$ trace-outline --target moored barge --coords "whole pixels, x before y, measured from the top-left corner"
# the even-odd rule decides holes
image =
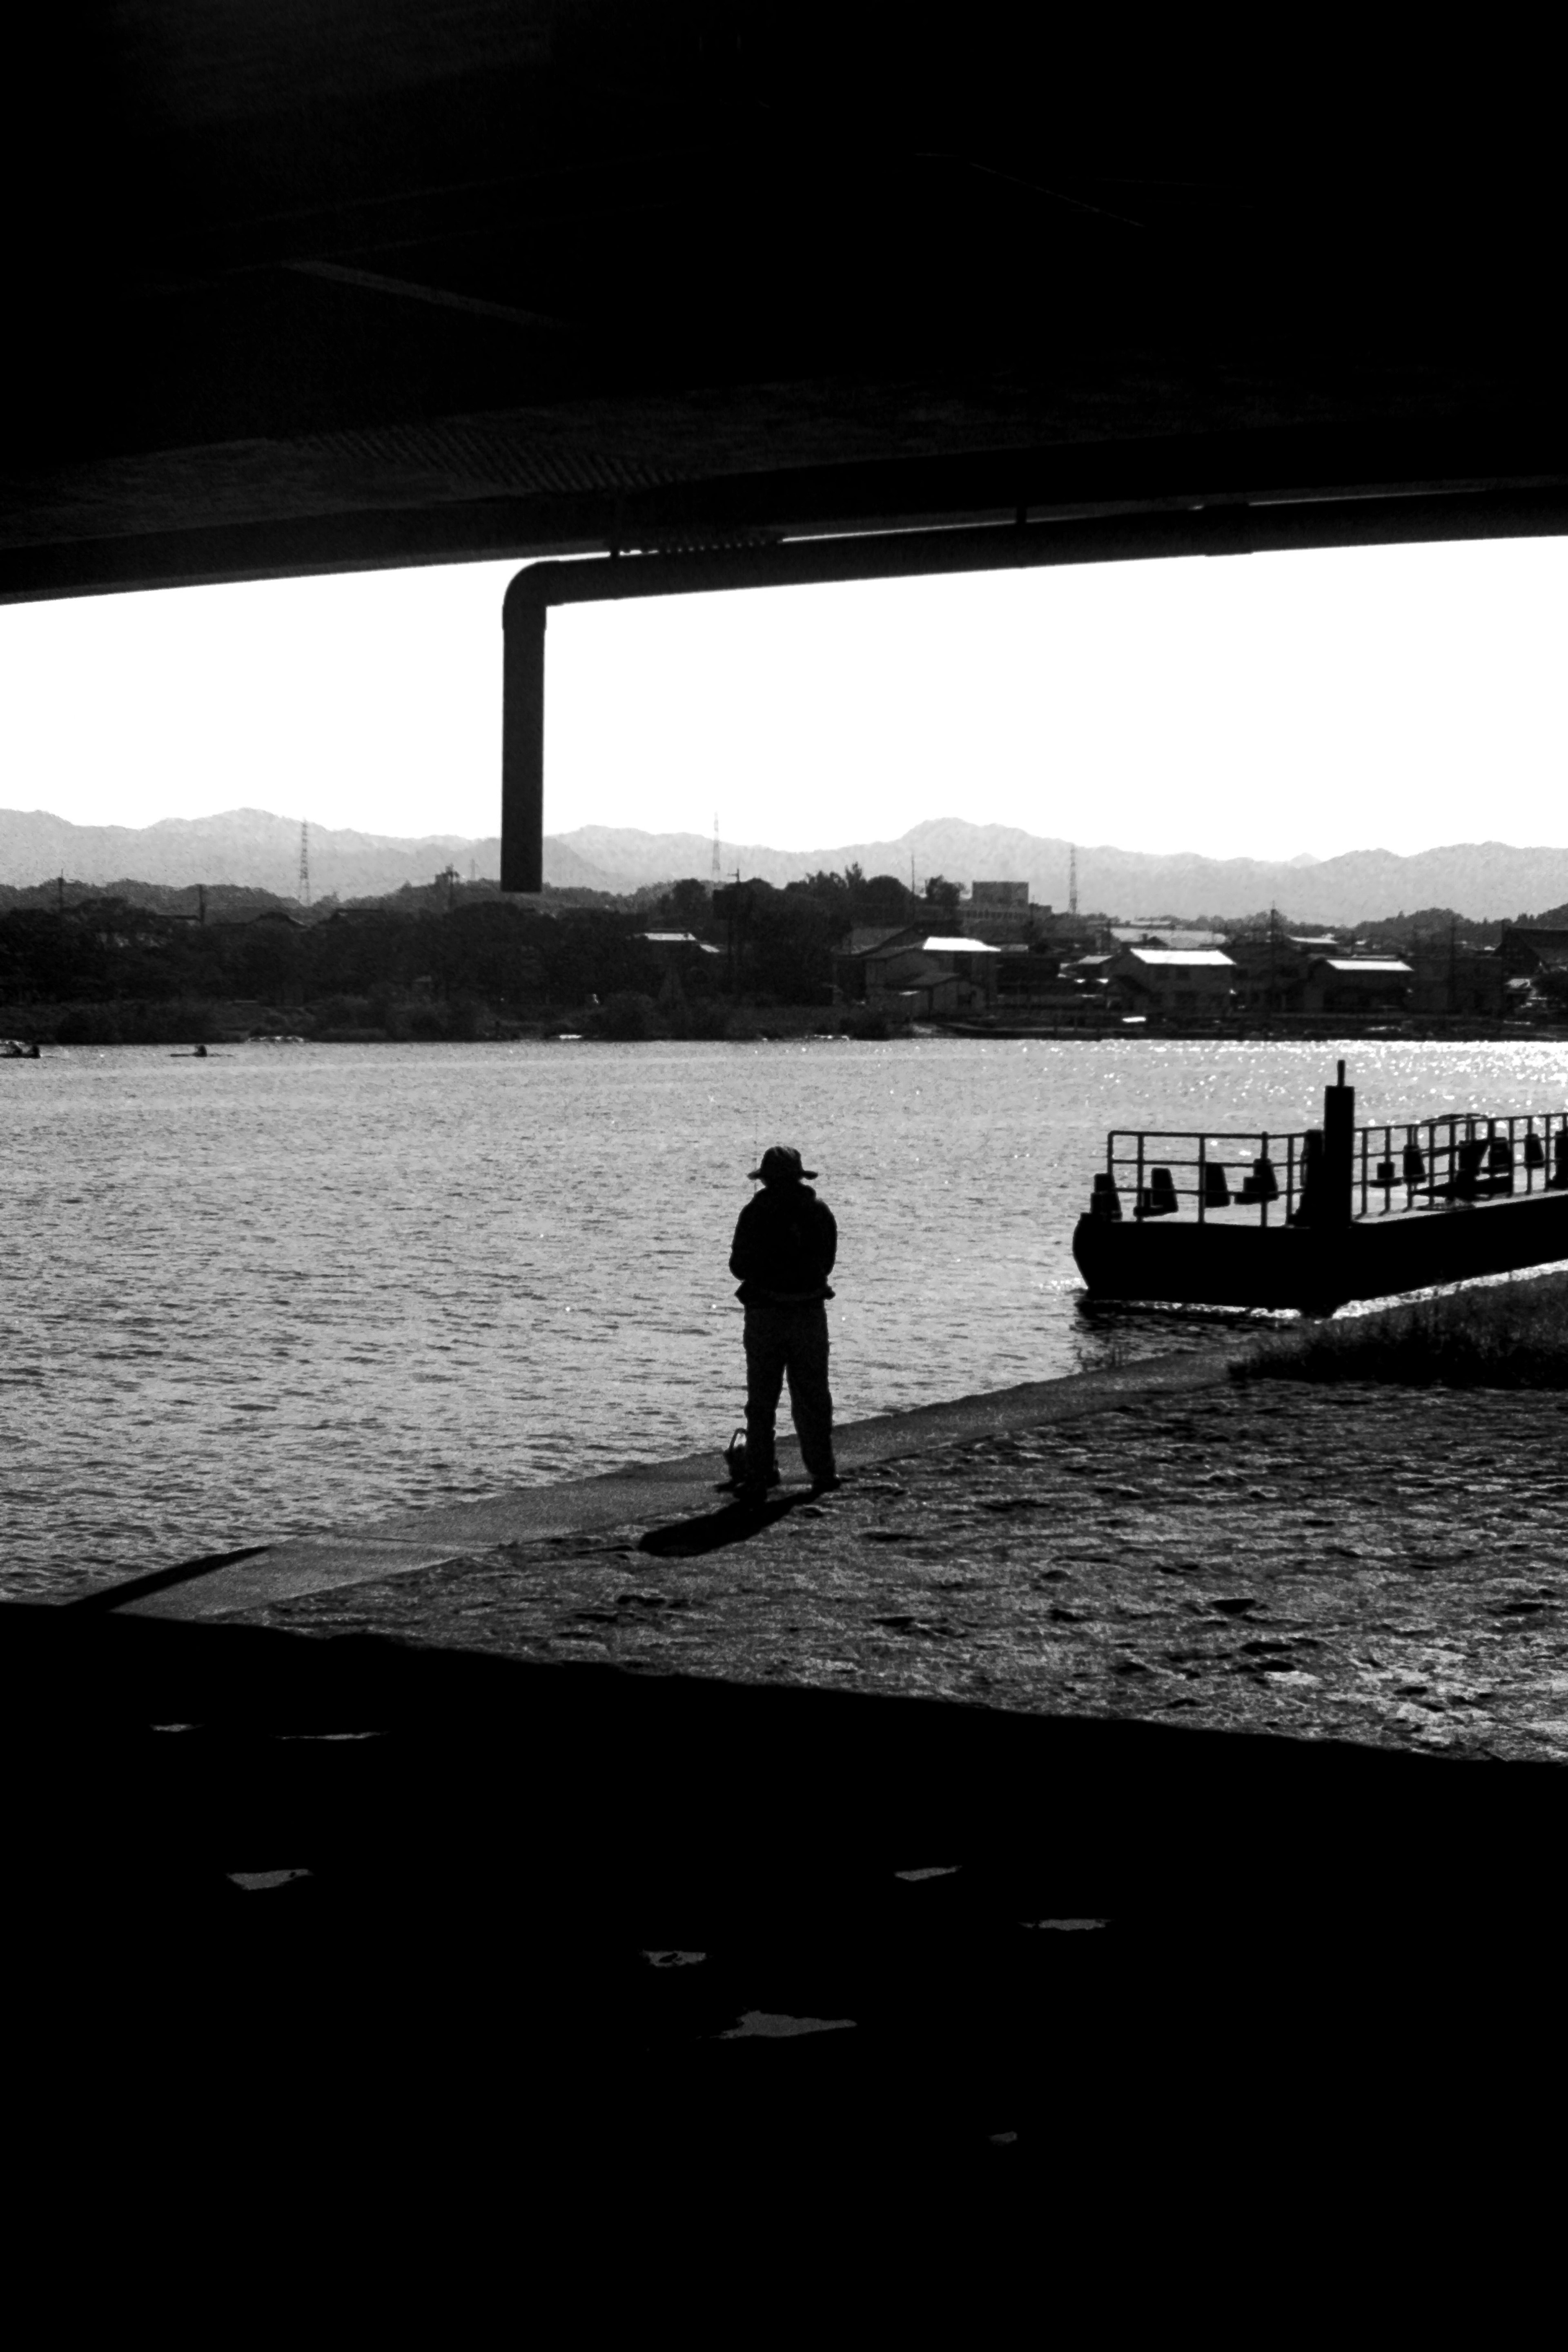
[[[1073,1253],[1092,1299],[1326,1312],[1344,1304],[1568,1260],[1568,1111],[1499,1116],[1468,1113],[1360,1127],[1342,1061],[1336,1083],[1325,1089],[1322,1127],[1297,1133],[1112,1130],[1089,1208],[1074,1230]]]

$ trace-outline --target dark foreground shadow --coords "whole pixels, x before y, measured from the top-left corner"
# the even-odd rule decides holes
[[[759,1507],[732,1501],[715,1511],[647,1531],[638,1541],[638,1550],[657,1556],[688,1558],[708,1553],[748,1539],[788,1515],[805,1496],[778,1495]]]
[[[723,1683],[343,1639],[16,1606],[0,1612],[0,1709],[6,1780],[7,2128],[47,2179],[90,2150],[105,2179],[153,2182],[173,2231],[195,2231],[200,2212],[321,2214],[357,2252],[360,2231],[451,2226],[555,2259],[545,2227],[662,2216],[708,2263],[731,2242],[718,2217],[743,2204],[747,2244],[808,2193],[820,2228],[893,2207],[948,2218],[969,2189],[1051,2222],[1055,2294],[1096,2245],[1180,2221],[1239,2261],[1252,2226],[1342,2229],[1362,2198],[1406,2262],[1405,2209],[1510,2189],[1566,2084],[1560,2024],[1568,1775],[1559,1770],[813,1688]]]

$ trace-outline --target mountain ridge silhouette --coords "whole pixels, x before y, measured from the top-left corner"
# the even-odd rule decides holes
[[[1568,901],[1568,848],[1487,842],[1448,845],[1405,856],[1375,847],[1321,859],[1215,858],[1195,853],[1152,853],[1078,843],[1079,904],[1086,909],[1122,917],[1243,917],[1274,905],[1293,920],[1347,923],[1444,906],[1478,919],[1509,919]],[[300,820],[247,807],[197,818],[168,818],[142,827],[79,825],[42,811],[0,810],[0,881],[25,886],[65,874],[67,880],[237,883],[292,895],[299,873]],[[947,816],[919,822],[900,835],[800,852],[721,841],[721,871],[783,884],[819,870],[885,872],[922,884],[936,874],[966,886],[975,879],[1026,880],[1035,901],[1064,908],[1068,895],[1069,840]],[[428,880],[446,865],[489,879],[499,875],[499,839],[445,833],[401,836],[310,824],[309,838],[312,895],[360,898]],[[713,841],[701,834],[586,824],[545,838],[545,879],[552,885],[620,892],[710,873]]]

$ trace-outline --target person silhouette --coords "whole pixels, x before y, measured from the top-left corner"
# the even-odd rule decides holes
[[[746,1469],[738,1489],[743,1500],[755,1503],[781,1481],[775,1454],[775,1417],[784,1382],[787,1377],[792,1414],[814,1496],[837,1488],[828,1372],[829,1342],[826,1304],[835,1294],[827,1280],[836,1262],[837,1237],[835,1216],[811,1187],[816,1171],[805,1170],[797,1149],[773,1144],[750,1176],[763,1186],[739,1214],[729,1264],[744,1309],[744,1346],[747,1370]]]

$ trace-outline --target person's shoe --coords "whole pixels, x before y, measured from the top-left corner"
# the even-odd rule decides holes
[[[814,1478],[811,1484],[810,1492],[812,1497],[840,1490],[844,1482],[837,1472],[831,1472],[824,1476]]]

